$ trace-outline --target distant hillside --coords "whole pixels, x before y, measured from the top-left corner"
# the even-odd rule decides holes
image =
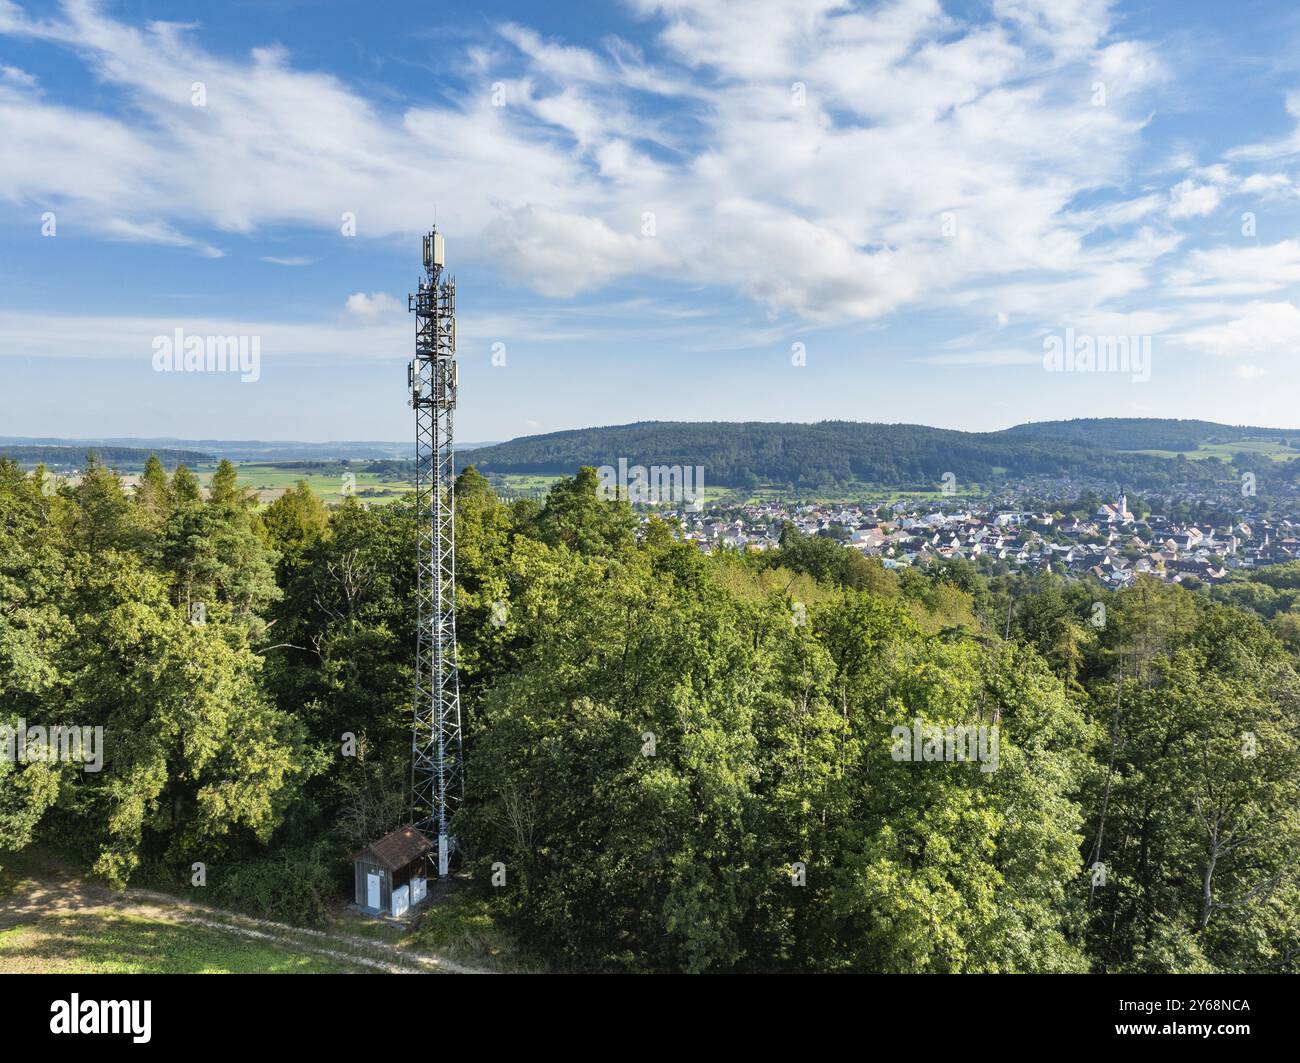
[[[157,448],[139,448],[89,445],[84,443],[75,445],[12,445],[0,444],[0,456],[14,460],[24,466],[43,464],[53,469],[79,468],[85,465],[88,454],[93,452],[105,464],[124,470],[140,469],[151,454],[155,454],[166,468],[173,468],[180,463],[190,466],[217,460],[212,454],[198,451]]]
[[[414,441],[346,441],[312,442],[285,440],[200,440],[173,438],[110,437],[78,439],[51,437],[0,437],[0,452],[10,457],[14,451],[38,447],[53,447],[78,451],[77,463],[83,462],[85,451],[93,450],[106,460],[109,453],[126,454],[130,452],[155,453],[168,465],[175,463],[162,455],[183,453],[191,456],[182,459],[188,464],[197,461],[211,462],[224,457],[237,462],[334,461],[347,460],[414,460]],[[459,442],[456,449],[466,451],[495,444],[491,442]]]
[[[1101,478],[1139,488],[1155,488],[1174,482],[1222,479],[1226,470],[1218,462],[1178,462],[1166,457],[1124,452],[1136,450],[1195,450],[1201,441],[1228,442],[1249,438],[1300,439],[1300,431],[1227,427],[1208,422],[1120,419],[1035,423],[993,433],[972,433],[912,425],[829,421],[812,424],[756,422],[651,422],[549,433],[480,449],[458,461],[461,466],[472,463],[485,473],[569,474],[582,465],[615,465],[620,457],[633,464],[703,465],[706,484],[752,488],[758,482],[811,488],[858,481],[889,486],[934,485],[949,471],[962,483],[989,484],[1008,477],[1040,476]]]
[[[1115,450],[1195,451],[1198,447],[1237,442],[1248,439],[1274,440],[1300,447],[1300,429],[1293,430],[1244,426],[1230,426],[1206,421],[1144,418],[1097,419],[1093,418],[1023,424],[993,435],[1015,440],[1048,440]]]
[[[76,439],[29,437],[0,437],[0,448],[15,446],[49,445],[94,450],[102,455],[114,449],[142,450],[161,454],[165,451],[202,452],[208,461],[225,457],[233,461],[264,461],[411,458],[414,443],[375,441],[332,441],[323,443],[298,441],[226,440],[202,439],[115,437]]]

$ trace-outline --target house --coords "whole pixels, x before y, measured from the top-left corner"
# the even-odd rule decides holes
[[[427,894],[427,864],[433,846],[421,831],[410,825],[392,832],[353,855],[355,878],[355,904],[369,914],[401,917],[412,907],[423,901]]]

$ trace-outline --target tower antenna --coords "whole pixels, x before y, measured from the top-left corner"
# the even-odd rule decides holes
[[[456,844],[449,832],[450,821],[463,800],[462,734],[458,682],[455,618],[455,567],[453,414],[458,386],[455,317],[455,280],[445,273],[444,239],[435,224],[423,238],[423,275],[416,293],[408,297],[408,309],[416,315],[416,353],[408,368],[408,383],[416,419],[415,501],[417,518],[417,585],[418,619],[412,752],[411,823],[437,844],[438,875],[446,877]]]

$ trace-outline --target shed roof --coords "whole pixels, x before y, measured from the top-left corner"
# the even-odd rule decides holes
[[[395,871],[413,862],[432,850],[433,846],[421,831],[410,825],[394,831],[372,843],[354,855],[354,860],[368,854],[372,856],[376,861],[391,871]]]

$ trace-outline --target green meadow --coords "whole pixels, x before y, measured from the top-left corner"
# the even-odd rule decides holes
[[[1167,458],[1184,457],[1189,460],[1201,460],[1216,458],[1228,463],[1232,462],[1235,455],[1245,453],[1266,457],[1275,462],[1288,461],[1300,456],[1300,449],[1288,445],[1275,438],[1247,439],[1224,443],[1201,443],[1197,449],[1188,451],[1152,450],[1140,450],[1124,452]]]
[[[378,474],[352,470],[353,481],[346,480],[341,472],[330,472],[289,464],[269,464],[237,463],[236,467],[240,485],[256,492],[262,504],[269,504],[300,481],[306,481],[313,491],[328,504],[340,504],[349,491],[360,501],[390,501],[413,490],[413,485],[409,480],[388,478]],[[216,466],[206,464],[195,470],[206,487]]]

